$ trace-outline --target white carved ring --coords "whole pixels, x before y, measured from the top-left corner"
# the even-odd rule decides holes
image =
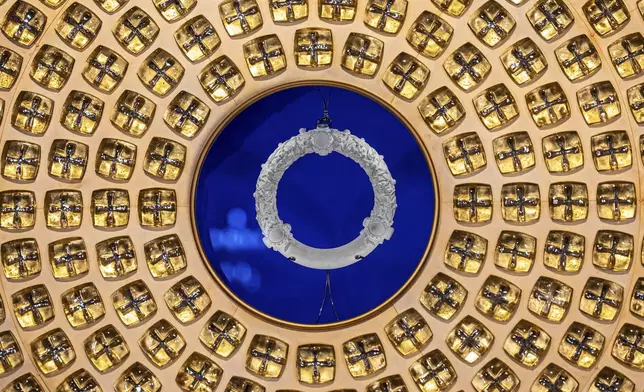
[[[291,261],[309,268],[327,270],[348,266],[364,258],[393,234],[393,219],[396,209],[395,182],[382,156],[363,139],[353,135],[347,130],[342,132],[320,124],[316,129],[311,130],[301,129],[299,134],[280,144],[261,167],[254,194],[257,220],[264,236],[263,241],[266,246],[280,253]],[[291,233],[291,226],[280,219],[277,208],[277,193],[279,182],[287,169],[297,160],[305,155],[312,153],[324,156],[336,151],[359,164],[369,177],[374,193],[374,206],[369,217],[364,219],[363,228],[357,238],[341,247],[322,249],[308,246],[295,239]]]

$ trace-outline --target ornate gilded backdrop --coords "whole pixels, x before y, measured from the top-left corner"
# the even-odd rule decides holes
[[[641,391],[644,386],[644,289],[639,208],[644,82],[644,3],[633,0],[498,0],[387,0],[84,0],[10,0],[1,5],[0,96],[3,101],[1,206],[3,319],[0,336],[0,386],[10,391],[88,391],[225,390],[229,391],[300,390],[461,391]],[[246,102],[285,85],[316,80],[353,87],[388,104],[421,139],[434,163],[440,202],[440,217],[424,268],[402,294],[371,317],[333,328],[312,330],[268,321],[230,298],[218,284],[200,254],[191,225],[191,193],[202,150],[222,123]]]

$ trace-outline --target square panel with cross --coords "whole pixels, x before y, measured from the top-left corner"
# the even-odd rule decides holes
[[[556,271],[560,271],[573,273],[579,271],[583,265],[585,249],[585,236],[568,231],[550,230],[546,238],[543,263],[546,267]]]
[[[504,391],[510,392],[518,390],[520,383],[519,377],[514,373],[510,367],[498,358],[494,358],[484,365],[475,375],[471,382],[476,392],[481,392]]]
[[[631,380],[622,373],[605,365],[599,372],[591,383],[588,392],[602,392],[606,391],[615,392],[634,392],[636,387],[632,380]]]
[[[65,332],[61,328],[56,328],[41,335],[30,343],[30,350],[35,363],[39,370],[45,375],[56,373],[64,370],[71,366],[76,358],[76,354],[73,345]]]
[[[206,348],[211,352],[223,358],[229,358],[241,346],[247,331],[246,327],[240,322],[232,316],[218,309],[210,318],[203,327],[200,332],[199,339]]]
[[[185,349],[187,344],[180,332],[169,322],[165,319],[161,319],[155,323],[139,338],[138,343],[140,348],[150,361],[158,367],[163,368],[173,363],[182,353]]]
[[[494,258],[494,262],[497,267],[513,272],[522,273],[528,273],[531,269],[535,259],[536,251],[536,238],[528,234],[514,231],[509,231],[505,230],[500,233],[495,249]]]
[[[5,389],[10,390],[18,391],[31,392],[40,392],[44,390],[44,389],[36,378],[32,373],[28,372],[16,378],[7,384]]]
[[[119,97],[112,112],[111,119],[111,123],[118,129],[134,137],[141,137],[149,128],[153,120],[156,109],[156,105],[153,101],[138,93],[130,90],[125,90]]]
[[[504,322],[509,320],[515,312],[520,301],[521,295],[521,289],[517,286],[505,279],[491,274],[484,282],[475,299],[475,306],[478,311],[484,315],[498,321]]]
[[[630,139],[626,131],[610,131],[595,135],[591,139],[592,154],[595,167],[598,171],[607,171],[624,169],[632,166],[632,151]]]
[[[519,114],[519,109],[514,97],[507,87],[501,83],[493,86],[481,92],[473,98],[473,104],[479,118],[485,127],[489,130],[497,129],[513,121]]]
[[[623,287],[617,283],[609,280],[597,277],[590,277],[587,281],[582,292],[579,307],[580,311],[595,319],[605,321],[612,321],[618,316],[622,306],[624,291]]]
[[[193,276],[189,276],[176,283],[165,292],[164,297],[164,301],[176,319],[183,324],[187,324],[196,320],[208,310],[212,303],[211,299],[203,285]]]
[[[325,20],[330,20],[338,22],[349,22],[354,21],[357,11],[358,0],[318,0],[318,14],[320,19]]]
[[[585,16],[591,26],[600,36],[604,36],[619,30],[623,27],[624,24],[630,20],[630,13],[625,3],[621,0],[589,0],[581,6]]]
[[[84,241],[81,237],[68,237],[51,242],[48,246],[48,254],[54,278],[60,280],[66,280],[85,275],[89,272],[89,258],[86,245]]]
[[[28,191],[7,190],[0,192],[0,227],[6,230],[15,231],[27,230],[33,228],[35,224],[36,214],[36,201],[34,192]]]
[[[48,128],[53,115],[54,103],[51,99],[43,95],[28,91],[20,91],[15,101],[11,116],[11,124],[16,129],[27,134],[40,135],[44,134]]]
[[[7,140],[4,145],[1,156],[2,176],[7,179],[26,182],[35,180],[39,169],[41,157],[41,149],[39,145],[25,141],[13,140]]]
[[[420,298],[421,305],[429,312],[440,319],[449,320],[458,312],[465,302],[467,297],[468,293],[464,286],[454,279],[440,271],[431,279],[425,288]]]
[[[599,230],[595,237],[592,252],[593,265],[600,269],[612,272],[623,272],[628,271],[634,259],[634,239],[633,235],[619,231],[609,230]]]
[[[65,230],[79,228],[82,222],[83,212],[83,200],[81,191],[71,190],[51,190],[46,192],[44,201],[45,219],[47,228],[55,230]]]
[[[637,32],[622,37],[608,46],[608,51],[614,66],[618,74],[623,78],[628,78],[640,75],[644,69],[644,37],[641,33]]]
[[[96,172],[99,176],[113,180],[120,181],[129,180],[134,170],[136,159],[137,148],[135,144],[123,140],[111,138],[106,138],[101,140],[97,153],[95,167]]]
[[[490,221],[492,217],[493,206],[492,205],[492,193],[491,186],[487,184],[473,183],[455,185],[453,196],[453,205],[454,217],[457,222],[474,223],[480,223]]]
[[[402,376],[395,374],[397,375],[392,375],[381,378],[367,385],[366,392],[407,392],[408,390],[406,385]]]
[[[470,132],[455,136],[443,142],[443,154],[450,172],[455,176],[465,175],[477,171],[486,167],[486,157],[483,145],[477,133],[475,132]]]
[[[57,34],[61,40],[74,49],[82,51],[90,45],[99,33],[102,26],[102,21],[99,16],[81,3],[74,2],[62,13],[55,28]]]
[[[66,291],[61,295],[61,299],[65,315],[72,328],[82,328],[93,325],[101,320],[105,315],[105,308],[100,294],[97,288],[93,283],[89,282],[74,287]]]
[[[539,0],[532,8],[527,11],[526,15],[530,23],[535,30],[541,37],[547,41],[554,39],[564,34],[567,30],[574,22],[574,18],[573,14],[567,6],[565,2],[561,0]]]
[[[299,381],[305,384],[324,384],[332,382],[335,377],[335,372],[336,364],[334,347],[332,345],[320,344],[303,345],[298,347],[296,364],[297,368],[297,376]]]
[[[186,159],[187,149],[185,145],[165,138],[157,137],[153,137],[149,144],[144,158],[143,165],[143,170],[152,176],[171,181],[176,181],[182,173]]]
[[[430,327],[420,313],[415,308],[409,308],[399,314],[385,326],[385,333],[394,347],[401,355],[406,356],[419,352],[432,338],[433,334]]]
[[[513,183],[503,184],[501,191],[501,207],[502,217],[506,222],[521,223],[531,223],[539,220],[541,208],[539,185],[535,183]]]
[[[633,314],[640,317],[644,317],[644,277],[639,277],[633,287],[630,303],[630,309]]]
[[[466,316],[446,335],[445,342],[455,355],[464,361],[469,364],[473,364],[479,361],[491,347],[494,340],[492,332],[481,322],[471,316]]]
[[[434,58],[441,54],[448,45],[451,40],[454,30],[450,24],[435,14],[429,11],[423,11],[409,29],[406,38],[407,42],[419,53],[430,58]]]
[[[29,74],[32,80],[42,87],[50,90],[57,91],[61,90],[69,79],[73,70],[75,62],[74,58],[61,49],[44,43],[36,53],[31,63]]]
[[[407,0],[368,0],[365,11],[364,24],[378,31],[390,34],[397,34],[404,22],[407,14],[408,2]]]
[[[605,338],[601,333],[586,325],[578,322],[573,322],[568,328],[563,336],[558,348],[558,352],[565,360],[574,365],[587,369],[591,367],[601,355],[604,347]]]
[[[145,259],[151,274],[155,278],[165,278],[179,273],[187,268],[187,261],[183,246],[179,238],[176,234],[169,234],[144,243]]]
[[[508,48],[500,57],[502,63],[509,76],[514,80],[516,84],[521,85],[535,80],[541,76],[546,70],[548,66],[546,58],[541,51],[538,45],[531,38],[527,37],[518,41]]]
[[[116,380],[114,384],[114,392],[131,392],[135,391],[156,392],[160,392],[162,387],[160,380],[145,366],[139,362],[135,362],[122,373]]]
[[[541,318],[554,322],[561,322],[568,312],[572,298],[573,288],[558,280],[541,275],[535,283],[528,299],[528,309],[535,315]]]
[[[495,1],[491,0],[485,3],[471,15],[468,21],[468,25],[474,34],[481,42],[490,47],[493,48],[499,45],[512,34],[516,26],[516,21],[508,11]]]
[[[131,204],[130,203],[129,192],[125,189],[108,188],[110,189],[101,189],[93,191],[92,195],[91,204],[92,222],[95,228],[113,228],[126,227],[129,222]]]
[[[177,373],[175,381],[182,392],[208,392],[215,391],[222,379],[223,373],[223,369],[212,360],[206,356],[197,352],[193,352],[183,363]]]
[[[189,138],[193,138],[203,129],[207,122],[211,111],[209,107],[201,100],[192,94],[182,90],[170,103],[164,114],[164,121],[172,130],[185,137]]]
[[[221,39],[210,21],[204,15],[199,15],[185,22],[180,28],[175,31],[174,36],[175,41],[181,50],[188,59],[193,62],[197,62],[206,58],[216,51],[221,43]]]
[[[120,83],[125,77],[129,65],[127,61],[115,51],[109,48],[99,45],[94,50],[90,55],[87,60],[82,74],[85,80],[91,85],[100,91],[106,93],[111,93]]]
[[[22,65],[23,60],[22,56],[10,49],[2,46],[0,46],[0,89],[5,90],[11,89],[18,78]]]
[[[550,217],[555,221],[570,222],[587,220],[589,200],[587,187],[585,183],[573,182],[559,182],[550,185],[548,196]]]
[[[584,162],[582,145],[581,140],[577,131],[565,131],[552,134],[542,139],[542,149],[546,166],[550,173],[561,173],[577,169],[583,167]]]
[[[138,7],[134,6],[123,14],[114,25],[112,29],[112,33],[119,44],[127,51],[135,55],[143,52],[153,44],[160,32],[159,26],[145,11]]]
[[[441,87],[427,95],[418,105],[417,107],[423,119],[433,132],[437,134],[441,134],[450,130],[457,126],[465,116],[466,112],[462,104],[456,95],[447,87]]]
[[[448,358],[438,349],[435,349],[417,359],[410,367],[409,370],[415,383],[422,392],[440,392],[448,390],[452,384],[456,381],[457,377],[456,372]]]
[[[197,4],[197,0],[153,0],[153,4],[157,10],[166,21],[171,22],[178,20],[182,18],[190,12]]]
[[[0,24],[0,28],[5,36],[16,45],[27,48],[31,47],[39,38],[45,29],[47,18],[43,12],[29,3],[22,0],[16,0],[6,13],[4,18]]]
[[[256,0],[226,0],[219,5],[219,12],[222,22],[226,31],[230,37],[244,36],[253,32],[261,28],[263,24],[263,19],[258,4]]]
[[[245,81],[243,76],[237,67],[228,56],[223,55],[217,58],[203,68],[198,76],[200,84],[206,93],[216,102],[223,102],[233,97],[239,93],[245,85]]]
[[[619,99],[615,89],[610,81],[604,81],[589,85],[581,89],[577,93],[577,101],[585,121],[588,125],[592,125],[606,123],[615,119],[621,115],[621,109]]]
[[[245,367],[249,372],[268,379],[278,379],[282,374],[286,365],[289,347],[287,343],[279,339],[270,336],[258,334],[254,336],[250,343],[246,356]]]
[[[228,392],[265,392],[267,389],[257,382],[246,378],[237,376],[233,376],[230,380],[223,391]]]
[[[342,67],[348,71],[361,75],[368,76],[373,76],[377,73],[381,63],[384,50],[384,45],[383,41],[369,35],[357,33],[350,33],[342,51],[342,56],[341,63]]]
[[[639,325],[627,323],[625,323],[620,329],[616,337],[612,350],[612,356],[623,364],[635,369],[640,370],[644,369],[644,328],[642,328],[641,323]]]
[[[370,333],[356,337],[348,341],[343,344],[343,353],[347,366],[352,377],[357,378],[368,376],[376,373],[384,369],[387,365],[384,349],[378,335],[374,333]]]
[[[17,321],[21,328],[26,329],[33,329],[44,325],[51,321],[55,317],[54,305],[49,293],[45,285],[39,284],[22,289],[12,294],[11,298],[13,311]]]
[[[120,320],[127,326],[135,326],[152,317],[157,312],[157,305],[151,291],[145,283],[141,280],[136,280],[125,285],[114,292],[111,297],[113,305]]]
[[[430,75],[430,71],[420,60],[405,52],[401,52],[391,63],[383,75],[383,81],[390,90],[399,97],[408,100],[413,100],[419,95],[424,88]]]
[[[550,363],[539,374],[532,385],[531,392],[571,391],[575,391],[578,390],[579,383],[570,373],[554,363]]]
[[[158,48],[149,55],[141,64],[137,72],[138,77],[145,87],[159,96],[164,97],[174,90],[174,89],[181,81],[185,73],[185,69],[177,59],[173,55],[161,48]]]
[[[470,43],[467,43],[458,48],[447,57],[443,64],[444,69],[452,81],[465,91],[469,91],[477,86],[485,80],[492,68],[490,63],[480,50]]]
[[[4,275],[9,280],[20,280],[39,275],[42,269],[39,247],[35,238],[23,238],[2,243],[0,247],[0,254]]]
[[[532,90],[525,95],[525,99],[532,118],[536,125],[541,128],[555,125],[563,122],[569,118],[571,114],[568,100],[564,91],[559,83],[553,82],[539,87]]]
[[[132,240],[129,236],[120,236],[106,239],[97,243],[95,247],[100,274],[106,279],[114,279],[127,276],[135,272],[138,268],[138,263]]]
[[[639,124],[644,124],[644,83],[643,83],[630,87],[627,91],[627,96],[629,107],[635,121]]]
[[[477,274],[481,268],[486,258],[488,243],[487,239],[474,233],[460,230],[454,230],[451,235],[448,241],[444,256],[444,264],[453,269],[469,274]]]
[[[24,362],[23,354],[19,344],[11,330],[0,332],[0,375],[6,375],[21,367]]]
[[[101,9],[110,14],[115,12],[122,8],[125,4],[127,4],[129,0],[94,0],[94,3],[100,7]]]
[[[277,35],[272,34],[257,38],[246,43],[243,47],[246,63],[251,74],[254,78],[258,78],[276,74],[281,72],[286,69],[287,65],[285,52],[281,42]]]
[[[129,356],[130,350],[125,339],[113,325],[107,325],[97,330],[91,334],[84,340],[83,345],[85,353],[92,364],[99,372],[104,373],[109,371],[115,368],[124,362]]]
[[[84,369],[78,369],[72,373],[67,376],[58,387],[58,392],[74,392],[93,389],[98,388],[98,382],[89,372]]]
[[[512,358],[523,365],[532,368],[536,367],[543,359],[546,355],[550,346],[551,337],[541,328],[532,322],[525,320],[520,320],[513,328],[503,344],[504,351]]]
[[[299,21],[307,18],[309,13],[309,0],[270,0],[269,3],[272,18],[275,23],[289,23]]]
[[[631,182],[619,181],[600,182],[597,186],[596,200],[597,202],[597,212],[600,219],[611,221],[621,221],[633,219],[635,218],[637,207],[637,198],[635,184]]]
[[[495,138],[492,143],[493,148],[493,152],[498,169],[502,174],[515,173],[521,172],[529,169],[535,166],[536,162],[534,146],[528,132],[514,132]]]
[[[555,55],[560,67],[568,79],[572,81],[578,80],[589,76],[598,71],[602,63],[599,53],[592,42],[587,35],[583,34],[574,37],[565,42],[555,49]]]
[[[305,28],[299,29],[295,32],[294,48],[296,64],[301,67],[307,67],[314,68],[330,66],[333,59],[333,38],[331,29],[319,28]]]
[[[63,104],[60,120],[62,126],[68,130],[85,135],[92,135],[99,125],[102,115],[104,106],[104,102],[100,99],[92,95],[80,91],[72,90]]]
[[[52,142],[49,154],[48,163],[48,171],[51,176],[67,180],[71,182],[76,182],[81,181],[84,176],[88,159],[89,146],[80,142],[69,140],[57,139]]]
[[[458,17],[462,15],[472,2],[472,0],[432,0],[433,4],[442,11],[449,15],[454,17]]]
[[[177,209],[176,193],[174,189],[160,188],[150,188],[148,189],[142,189],[139,193],[138,201],[139,221],[142,227],[165,227],[172,226],[176,223]]]

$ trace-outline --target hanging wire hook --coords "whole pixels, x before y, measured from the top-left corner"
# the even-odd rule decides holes
[[[329,106],[331,93],[332,89],[330,87],[326,100],[321,90],[320,86],[317,86],[317,89],[322,99],[323,105],[323,117],[318,120],[317,122],[317,126],[324,126],[328,127],[330,126],[332,122],[329,113]]]
[[[318,323],[322,315],[325,306],[327,295],[328,295],[332,310],[337,321],[339,321],[339,317],[336,310],[332,295],[331,289],[330,270],[327,270],[326,275],[324,294],[323,298],[317,319],[316,318],[316,323]]]

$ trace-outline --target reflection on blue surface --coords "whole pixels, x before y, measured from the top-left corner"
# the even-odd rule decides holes
[[[301,127],[313,128],[322,111],[322,100],[317,87],[297,87],[278,92],[253,104],[233,120],[215,140],[204,160],[197,182],[195,198],[195,213],[198,234],[209,262],[219,277],[236,296],[257,310],[282,320],[306,324],[316,323],[325,288],[326,271],[310,269],[291,262],[278,253],[265,247],[256,219],[253,194],[261,166],[279,143],[295,135]],[[435,196],[430,170],[422,152],[411,134],[397,118],[375,102],[354,92],[338,88],[321,87],[325,96],[331,88],[330,110],[334,128],[350,129],[353,134],[362,137],[383,156],[396,182],[398,208],[395,216],[393,237],[381,245],[364,260],[330,273],[334,303],[340,320],[350,319],[374,309],[393,295],[410,277],[422,258],[432,231]],[[292,226],[294,236],[307,245],[322,248],[337,247],[353,240],[360,233],[363,219],[369,215],[373,204],[373,192],[368,177],[356,163],[338,154],[323,157],[311,154],[300,159],[287,170],[280,182],[278,194],[278,206],[281,218]],[[335,322],[336,318],[331,308],[327,305],[318,323]]]

